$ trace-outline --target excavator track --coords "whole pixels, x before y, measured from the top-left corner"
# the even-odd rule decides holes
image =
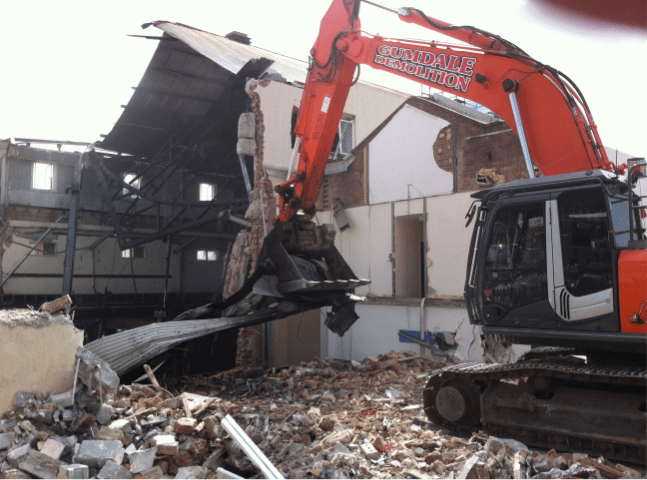
[[[425,413],[432,422],[460,432],[481,428],[497,436],[516,439],[530,445],[605,456],[617,460],[643,463],[647,460],[645,424],[647,417],[645,410],[646,369],[644,361],[600,357],[586,358],[554,350],[511,364],[486,364],[470,362],[443,368],[432,373],[423,392]]]

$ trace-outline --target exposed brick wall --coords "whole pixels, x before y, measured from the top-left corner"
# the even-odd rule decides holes
[[[324,210],[329,210],[336,199],[340,199],[345,208],[349,208],[366,204],[365,191],[366,187],[364,167],[364,159],[365,149],[357,149],[355,155],[355,159],[346,172],[325,176],[318,197],[318,201],[322,203]]]
[[[458,192],[467,192],[483,189],[476,182],[476,174],[481,168],[495,169],[497,174],[503,174],[508,182],[528,177],[519,140],[513,131],[466,140],[466,138],[510,129],[504,122],[483,124],[439,105],[430,99],[411,97],[406,103],[434,116],[448,121],[450,125],[441,130],[434,144],[434,157],[439,167],[445,171],[453,172],[453,135],[456,136],[457,182]],[[323,180],[318,199],[322,207],[327,210],[336,198],[340,199],[344,207],[348,208],[366,204],[366,194],[365,155],[368,149],[368,159],[370,163],[370,142],[384,125],[393,117],[393,115],[353,150],[355,159],[346,172],[327,176]]]
[[[449,122],[449,126],[444,128],[439,135],[434,146],[434,154],[436,162],[443,170],[452,171],[453,151],[453,142],[450,131],[456,134],[457,179],[458,192],[466,192],[478,190],[482,188],[476,184],[476,173],[483,168],[494,168],[498,174],[503,174],[508,182],[528,177],[519,140],[513,131],[477,138],[467,138],[510,129],[508,125],[502,122],[485,125],[436,104],[431,100],[419,98],[411,98],[408,103],[419,109]]]

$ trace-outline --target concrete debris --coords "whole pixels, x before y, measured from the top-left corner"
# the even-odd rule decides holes
[[[94,390],[101,388],[103,394],[116,393],[119,383],[119,378],[110,365],[90,351],[80,347],[77,350],[76,357],[79,362],[79,367],[78,371],[79,379],[85,385]]]
[[[646,471],[581,454],[534,451],[514,439],[497,438],[478,431],[470,437],[457,436],[428,422],[421,408],[424,375],[443,364],[412,352],[392,353],[360,362],[321,360],[266,371],[240,368],[207,377],[201,375],[159,382],[164,386],[104,384],[111,374],[103,369],[100,380],[90,368],[90,382],[79,381],[74,401],[70,391],[37,395],[21,391],[18,406],[0,418],[0,478],[179,478],[245,478],[264,476],[248,453],[259,450],[284,478],[480,478],[643,478]],[[233,418],[246,449],[223,427],[231,428]]]

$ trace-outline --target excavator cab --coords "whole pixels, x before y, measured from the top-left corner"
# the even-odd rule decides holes
[[[627,293],[619,286],[624,272],[640,266],[646,251],[630,247],[646,237],[639,208],[630,208],[630,184],[626,179],[604,171],[583,172],[514,182],[474,194],[481,202],[473,235],[465,291],[471,324],[482,325],[484,334],[509,343],[533,344],[555,346],[609,347],[645,351],[644,336],[627,335],[621,316],[620,296]],[[633,288],[644,293],[647,289],[647,280],[644,275]],[[638,205],[634,194],[631,203]]]

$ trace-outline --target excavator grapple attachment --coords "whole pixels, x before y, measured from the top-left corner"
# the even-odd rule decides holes
[[[358,278],[353,272],[334,245],[335,229],[331,224],[317,225],[311,222],[301,222],[292,221],[277,224],[265,238],[260,260],[271,265],[273,274],[263,276],[254,287],[255,292],[263,295],[309,301],[332,306],[325,323],[331,331],[342,335],[358,318],[354,311],[354,303],[362,298],[354,295],[354,288],[370,283],[370,280]]]
[[[281,295],[316,295],[317,293],[352,292],[356,287],[370,283],[370,280],[358,279],[334,245],[335,229],[332,225],[326,224],[318,226],[311,222],[287,222],[277,224],[265,239],[261,256],[272,261],[276,275],[275,287]]]

